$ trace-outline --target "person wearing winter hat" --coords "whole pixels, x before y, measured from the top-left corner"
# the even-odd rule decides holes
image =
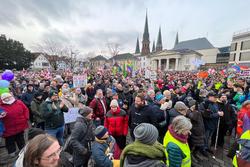
[[[175,108],[172,108],[169,112],[169,124],[171,124],[173,120],[176,116],[183,115],[185,116],[187,112],[188,108],[182,101],[177,101],[174,107]]]
[[[90,148],[91,143],[94,139],[94,128],[92,116],[93,116],[93,109],[89,107],[85,106],[83,108],[79,110],[79,114],[82,116],[79,116],[76,120],[74,127],[71,134],[71,144],[73,152],[73,159],[74,165],[78,167],[83,166],[87,166],[88,161],[91,155],[91,146]]]
[[[104,126],[100,125],[95,130],[95,141],[93,142],[92,149],[92,157],[95,163],[95,167],[113,167],[113,161],[112,163],[113,157],[113,150],[115,142],[115,139],[111,136],[109,135],[108,131]]]
[[[110,135],[112,135],[115,139],[118,146],[120,150],[124,149],[124,148],[126,145],[126,138],[128,131],[128,116],[126,112],[127,111],[125,111],[119,107],[117,100],[116,101],[115,99],[111,101],[110,107],[111,107],[110,111],[107,112],[105,120],[104,125],[108,130]],[[119,159],[120,153],[120,151],[117,151],[118,154],[116,155],[119,157],[115,157]]]
[[[166,160],[167,165],[171,167],[174,166],[180,166],[191,167],[191,156],[190,149],[188,143],[188,136],[192,127],[190,120],[185,117],[181,115],[176,117],[175,117],[166,134],[164,138],[164,142],[163,143],[165,150],[166,157],[167,161]]]
[[[42,106],[43,101],[42,96],[43,98],[43,94],[39,92],[36,92],[34,95],[34,99],[32,100],[30,110],[33,116],[33,120],[32,125],[35,127],[40,128],[44,130],[45,128],[45,124],[44,120],[42,116],[41,106]]]
[[[151,124],[147,123],[140,123],[134,130],[135,141],[132,143],[126,146],[122,153],[120,161],[120,167],[124,167],[129,166],[133,167],[140,166],[164,166],[166,165],[162,162],[166,162],[164,149],[163,145],[158,142],[157,141],[158,135],[158,131],[156,127]]]
[[[64,123],[65,125],[64,118],[64,112],[68,112],[68,108],[67,107],[62,101],[58,99],[58,92],[52,90],[49,94],[49,97],[43,102],[41,107],[42,115],[45,121],[45,131],[52,136],[56,137],[61,145],[63,145]]]
[[[25,104],[20,100],[16,100],[11,93],[3,93],[1,96],[0,106],[5,112],[6,113],[3,118],[0,118],[3,122],[5,130],[3,133],[3,137],[5,138],[6,143],[6,147],[9,155],[13,157],[15,156],[16,148],[16,143],[20,151],[24,147],[25,143],[24,136],[24,130],[28,128],[29,112],[29,111]]]

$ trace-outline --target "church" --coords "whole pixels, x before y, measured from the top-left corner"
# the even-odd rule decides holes
[[[160,26],[157,39],[156,46],[154,41],[152,45],[152,50],[150,50],[150,38],[148,24],[148,17],[146,12],[145,24],[142,41],[142,47],[140,50],[139,39],[138,37],[136,43],[135,55],[139,60],[139,64],[142,69],[146,69],[147,68],[152,70],[173,71],[185,71],[198,70],[199,66],[208,63],[212,63],[210,64],[216,63],[216,57],[219,52],[219,49],[213,46],[205,37],[184,41],[179,41],[178,33],[177,31],[175,42],[173,48],[169,50],[167,49],[163,49],[161,30]]]

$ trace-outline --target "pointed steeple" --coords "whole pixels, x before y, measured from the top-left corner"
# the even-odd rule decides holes
[[[161,32],[161,28],[160,26],[159,30],[157,42],[156,47],[156,51],[162,51],[162,41]]]
[[[152,52],[153,52],[157,51],[155,49],[155,41],[153,41]]]
[[[178,34],[178,33],[177,31],[175,42],[174,47],[179,43]]]
[[[142,55],[146,55],[150,53],[150,48],[149,46],[150,42],[149,37],[148,24],[148,20],[147,13],[146,11],[146,16],[144,30],[142,44],[142,48],[141,53]]]
[[[139,54],[140,52],[139,40],[137,36],[136,48],[135,50],[135,54]]]

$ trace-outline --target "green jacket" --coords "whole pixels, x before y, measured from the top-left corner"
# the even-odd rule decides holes
[[[136,140],[136,141],[126,146],[121,155],[120,160],[120,167],[122,167],[124,166],[124,162],[127,155],[131,155],[140,156],[146,157],[151,160],[159,160],[159,163],[161,160],[163,165],[165,161],[166,163],[166,159],[163,145],[157,142],[153,145],[147,145],[140,142]]]
[[[60,100],[56,101],[56,102],[52,102],[48,97],[42,105],[42,114],[45,121],[45,128],[48,129],[54,129],[60,127],[64,125],[64,116],[63,112],[68,112],[68,109],[65,104],[62,109],[59,107],[61,102]],[[57,107],[55,108],[52,107],[53,103]]]
[[[42,114],[42,107],[41,107],[42,105],[40,104],[43,104],[35,99],[31,102],[31,108],[30,106],[31,112],[33,115],[33,121],[37,124],[43,122],[44,122],[44,120]]]

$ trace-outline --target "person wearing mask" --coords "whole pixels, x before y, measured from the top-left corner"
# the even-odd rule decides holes
[[[0,108],[2,108],[5,112],[6,113],[0,117],[2,118],[0,118],[3,122],[4,126],[5,129],[3,133],[3,137],[5,138],[6,146],[8,153],[11,157],[15,157],[16,149],[16,143],[20,151],[24,147],[25,143],[24,136],[24,132],[28,127],[29,115],[29,111],[25,104],[21,101],[14,98],[12,94],[8,93],[4,93],[1,95]]]
[[[61,146],[62,144],[63,146],[64,125],[64,116],[63,112],[68,112],[68,108],[67,107],[58,97],[58,93],[54,91],[49,92],[49,96],[44,102],[42,105],[42,114],[45,121],[45,131],[49,134],[57,138]]]
[[[214,132],[215,134],[216,129],[217,129],[219,117],[221,117],[224,115],[223,111],[219,111],[219,107],[218,107],[216,95],[214,92],[210,92],[208,95],[208,99],[199,105],[199,110],[202,114],[205,128],[205,142],[204,151],[206,151],[213,154],[213,151],[210,149],[209,142],[211,139]]]
[[[104,123],[104,117],[107,111],[106,101],[103,95],[103,91],[100,89],[99,88],[96,92],[95,98],[90,102],[89,107],[91,107],[93,109],[93,113],[94,123],[96,126],[103,125]]]
[[[135,141],[132,143],[126,146],[122,153],[120,161],[120,167],[152,167],[166,167],[165,162],[166,161],[164,148],[163,145],[158,142],[157,141],[158,135],[158,131],[156,127],[148,123],[140,123],[134,130]]]
[[[129,121],[130,133],[133,140],[134,140],[134,136],[133,132],[136,126],[140,124],[141,123],[150,123],[155,126],[157,126],[157,120],[155,115],[153,111],[151,106],[147,105],[145,101],[146,100],[144,95],[141,93],[140,93],[135,97],[135,101],[134,103],[131,107],[129,111]]]
[[[113,136],[114,137],[119,148],[121,151],[126,145],[126,138],[128,131],[128,117],[126,113],[126,111],[122,110],[119,106],[117,100],[112,100],[110,105],[111,109],[111,110],[107,112],[104,125],[108,130],[109,134]]]
[[[34,98],[31,103],[31,112],[33,116],[33,122],[35,127],[37,128],[41,128],[43,130],[45,129],[45,125],[44,120],[42,114],[42,110],[41,112],[42,106],[41,108],[43,101],[42,97],[43,95],[41,93],[37,92],[34,94]]]
[[[80,116],[77,119],[75,123],[74,127],[72,131],[71,138],[71,146],[73,150],[73,162],[75,166],[76,167],[87,166],[89,158],[90,158],[91,154],[91,142],[94,141],[94,135],[93,131],[94,128],[92,116],[93,116],[93,112],[92,108],[85,106],[83,108],[79,110],[79,112]]]
[[[59,144],[57,139],[47,134],[41,134],[39,135],[38,135],[31,140],[29,142],[26,148],[26,150],[24,154],[24,158],[23,165],[25,167],[60,167],[62,166],[60,162],[60,154],[62,150],[60,145]]]
[[[189,119],[181,115],[176,117],[175,117],[172,123],[169,127],[164,139],[163,145],[165,149],[166,159],[166,163],[168,167],[191,167],[191,156],[190,149],[188,143],[188,136],[190,133],[191,128],[192,130],[192,125]]]

